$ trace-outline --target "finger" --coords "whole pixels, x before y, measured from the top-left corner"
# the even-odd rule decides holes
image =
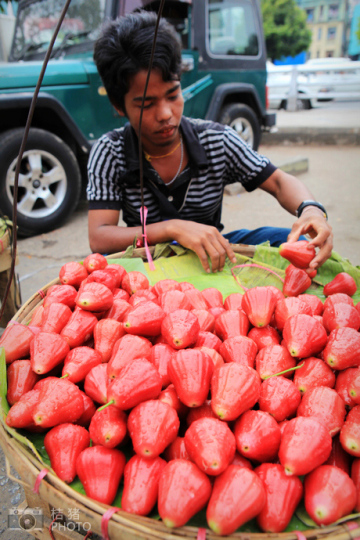
[[[225,247],[226,254],[229,259],[232,263],[236,263],[237,261],[235,254],[227,238],[222,237],[223,240],[225,240],[225,243],[223,243],[224,249]]]
[[[210,257],[211,265],[212,272],[216,273],[217,271],[221,271],[225,263],[226,252],[222,245],[214,238],[204,240],[204,246],[205,250]]]
[[[204,248],[200,243],[197,247],[193,247],[191,248],[197,255],[204,269],[207,273],[211,273],[211,271],[210,267],[207,253]]]
[[[331,236],[330,238],[329,236],[328,238],[325,242],[321,247],[316,255],[312,261],[310,262],[309,267],[313,269],[317,268],[323,264],[331,255],[333,245]]]

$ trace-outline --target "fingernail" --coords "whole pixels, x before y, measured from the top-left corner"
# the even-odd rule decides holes
[[[206,271],[207,273],[211,273],[210,269],[207,269]]]

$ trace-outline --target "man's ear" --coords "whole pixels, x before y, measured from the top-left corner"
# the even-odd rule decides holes
[[[124,117],[126,116],[124,111],[122,109],[115,107],[116,110],[119,115],[119,116]]]

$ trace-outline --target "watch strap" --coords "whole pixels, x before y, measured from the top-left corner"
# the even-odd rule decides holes
[[[318,208],[322,211],[325,218],[328,219],[328,215],[326,210],[324,206],[320,203],[316,201],[310,200],[304,200],[299,206],[296,211],[296,215],[299,219],[304,209],[309,206],[313,206]]]

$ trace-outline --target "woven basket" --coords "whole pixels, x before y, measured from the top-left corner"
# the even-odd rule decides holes
[[[8,477],[24,486],[27,506],[33,508],[37,507],[41,508],[44,516],[44,530],[31,533],[38,538],[51,539],[48,528],[52,520],[54,509],[60,509],[65,510],[74,509],[78,511],[76,522],[90,524],[91,532],[102,535],[102,518],[109,507],[77,492],[50,471],[40,483],[38,493],[33,492],[34,485],[44,465],[26,445],[21,443],[13,437],[1,417],[0,428],[0,444],[5,454]],[[111,518],[108,524],[108,535],[111,540],[156,540],[197,539],[199,531],[197,527],[186,526],[171,530],[164,526],[162,522],[151,518],[137,516],[118,510]],[[301,533],[309,540],[319,540],[327,538],[334,540],[348,540],[360,538],[360,519],[351,521],[354,529],[350,530],[346,523],[304,531]],[[50,286],[59,283],[59,279],[55,279],[28,300],[16,314],[13,320],[25,324],[29,321],[34,310],[43,300],[44,294]],[[298,532],[266,533],[240,532],[232,534],[229,538],[240,540],[264,540],[277,538],[283,540],[299,540]],[[82,534],[64,530],[60,533],[55,530],[53,534],[55,539],[68,540],[85,538]],[[233,246],[236,252],[251,257],[254,253],[254,246]],[[206,529],[206,538],[213,540],[219,540],[223,538]],[[134,250],[134,257],[146,258],[144,249]],[[10,465],[16,470],[21,479],[14,478],[11,473]],[[107,259],[117,259],[123,254],[114,254]]]

